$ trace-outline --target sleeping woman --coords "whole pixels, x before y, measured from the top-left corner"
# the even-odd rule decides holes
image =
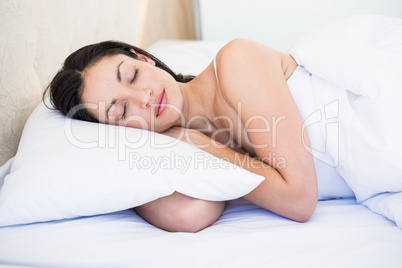
[[[317,167],[312,154],[310,138],[322,139],[319,133],[306,130],[299,105],[308,105],[309,91],[308,81],[309,74],[289,55],[250,40],[236,39],[225,45],[217,54],[214,60],[197,77],[177,75],[159,60],[145,51],[125,43],[108,41],[83,47],[69,56],[48,87],[53,106],[69,117],[89,121],[150,130],[188,142],[215,156],[226,160],[265,177],[264,181],[255,189],[243,198],[263,208],[295,221],[305,222],[313,215],[317,202]],[[225,202],[215,202],[196,199],[177,193],[170,195],[135,208],[136,212],[151,224],[168,231],[196,232],[214,223],[224,210]],[[334,167],[326,165],[326,175],[339,176]]]

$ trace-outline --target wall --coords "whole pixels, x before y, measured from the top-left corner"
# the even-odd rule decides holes
[[[77,0],[62,1],[44,0],[37,1],[31,0],[0,0],[0,7],[0,160],[0,166],[11,157],[15,155],[23,127],[29,115],[40,101],[42,93],[67,56],[72,52],[81,47],[88,44],[110,39],[119,39],[134,44],[138,43],[137,18],[136,14],[137,2],[133,0],[114,0],[110,1],[100,0],[83,1]]]
[[[139,17],[140,21],[139,32],[139,45],[144,48],[148,47],[154,43],[161,39],[195,39],[195,34],[192,4],[192,0],[139,0]]]
[[[305,33],[323,24],[338,18],[348,16],[355,14],[372,14],[387,15],[402,18],[402,0],[219,0],[215,1],[205,0],[199,0],[201,15],[201,28],[203,40],[211,40],[228,41],[235,38],[241,37],[253,39],[285,52],[289,49],[296,40]]]

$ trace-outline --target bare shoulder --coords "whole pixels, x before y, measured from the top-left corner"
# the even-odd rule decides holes
[[[246,39],[234,39],[225,45],[218,53],[216,57],[217,70],[218,76],[233,73],[234,69],[241,67],[240,71],[245,69],[243,68],[248,68],[251,72],[261,68],[264,70],[270,70],[275,69],[281,72],[286,80],[289,78],[297,66],[297,64],[293,58],[288,54],[252,40]]]
[[[229,42],[221,48],[222,49],[218,52],[217,57],[234,56],[234,52],[239,58],[240,55],[240,57],[247,54],[252,54],[256,53],[257,54],[262,52],[265,53],[270,53],[278,55],[282,54],[286,54],[275,49],[258,42],[248,39],[239,38],[233,40]]]
[[[216,57],[216,71],[219,84],[219,89],[227,103],[233,108],[240,102],[255,102],[257,98],[262,99],[283,99],[284,95],[291,96],[284,91],[289,91],[287,87],[286,82],[297,66],[297,64],[291,56],[287,54],[265,45],[248,39],[235,39],[226,44],[218,53]]]
[[[292,73],[297,65],[290,67],[291,62],[286,54],[264,45],[253,41],[241,39],[230,42],[217,54],[217,71],[220,90],[226,101],[238,114],[256,154],[261,160],[272,154],[288,159],[286,169],[271,163],[284,177],[297,177],[297,172],[304,170],[306,175],[314,171],[312,158],[300,141],[306,139],[306,145],[310,144],[307,137],[302,135],[303,120],[287,84],[288,68]]]

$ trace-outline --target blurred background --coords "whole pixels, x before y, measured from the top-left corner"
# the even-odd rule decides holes
[[[47,24],[45,31],[54,33],[53,38],[64,39],[63,25],[61,21],[65,21],[65,27],[70,27],[74,23],[77,27],[74,36],[77,43],[77,47],[92,42],[94,36],[99,39],[119,39],[146,48],[160,40],[171,39],[228,41],[237,37],[244,37],[275,45],[285,41],[290,42],[305,32],[325,23],[338,18],[358,14],[375,14],[402,17],[402,0],[396,0],[93,0],[89,1],[71,0],[1,0],[0,5],[0,38],[3,43],[9,36],[4,35],[17,31],[19,27],[34,28],[35,31]],[[131,30],[129,35],[122,35],[127,29]]]

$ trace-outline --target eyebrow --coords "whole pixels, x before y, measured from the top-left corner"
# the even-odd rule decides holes
[[[120,67],[124,61],[122,61],[117,67],[117,80],[120,84],[121,81],[121,78]]]
[[[112,107],[114,106],[117,100],[118,99],[113,99],[111,103],[109,105],[106,111],[106,115],[109,120],[109,115],[108,115],[111,108]]]
[[[106,111],[106,115],[109,120],[109,115],[108,115],[110,110],[115,104],[117,100],[118,99],[113,99],[111,103],[109,105]],[[124,59],[117,67],[117,80],[120,84],[121,80],[121,76],[120,67],[124,61]]]

